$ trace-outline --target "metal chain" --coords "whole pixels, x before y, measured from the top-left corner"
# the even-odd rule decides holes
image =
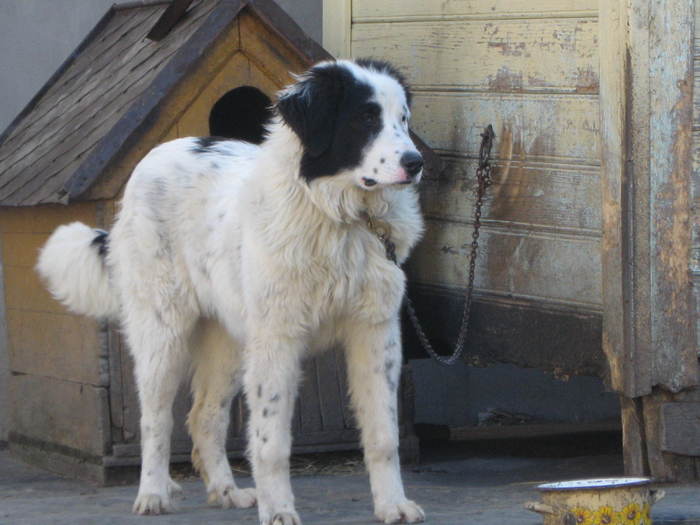
[[[462,355],[466,339],[471,310],[479,234],[481,223],[481,212],[486,189],[492,184],[490,158],[491,150],[495,136],[492,126],[488,125],[481,135],[482,139],[479,156],[479,164],[476,172],[477,178],[477,193],[474,214],[474,227],[472,235],[471,250],[469,261],[468,283],[458,338],[453,352],[448,358],[438,354],[430,342],[419,320],[412,302],[406,292],[405,299],[406,309],[421,344],[426,352],[439,363],[445,366],[453,365]],[[375,233],[384,246],[387,258],[398,265],[395,252],[395,245],[391,240],[387,231],[377,226],[376,221],[368,215],[367,220],[370,230]]]

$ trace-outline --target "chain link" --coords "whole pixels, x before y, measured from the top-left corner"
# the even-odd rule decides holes
[[[453,352],[449,357],[442,356],[435,350],[427,336],[419,320],[412,302],[406,292],[405,299],[406,310],[420,342],[425,351],[436,361],[445,366],[453,365],[462,355],[466,341],[471,310],[478,244],[483,199],[487,188],[492,184],[490,157],[491,150],[495,136],[492,126],[488,125],[481,135],[482,139],[479,156],[479,164],[476,171],[477,179],[477,193],[474,212],[474,228],[472,234],[471,251],[469,260],[468,283],[459,333]],[[395,252],[395,245],[389,237],[386,231],[378,228],[372,218],[368,216],[367,220],[370,230],[375,233],[384,246],[387,258],[398,265]]]

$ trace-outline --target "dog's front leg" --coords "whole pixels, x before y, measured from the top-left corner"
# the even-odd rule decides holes
[[[383,324],[354,326],[350,328],[346,345],[349,381],[351,397],[361,431],[366,465],[369,473],[376,517],[385,523],[420,522],[424,520],[424,513],[418,505],[406,498],[401,477],[398,449],[397,390],[402,360],[400,334],[398,318]]]
[[[250,414],[248,433],[249,456],[252,466],[257,491],[260,525],[302,525],[296,510],[290,482],[289,461],[291,449],[291,424],[300,373],[300,361],[303,345],[289,338],[259,332],[251,335],[245,355],[245,391]]]

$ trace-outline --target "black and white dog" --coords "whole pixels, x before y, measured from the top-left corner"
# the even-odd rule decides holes
[[[42,250],[37,267],[54,296],[78,313],[120,320],[134,359],[141,408],[142,472],[134,513],[155,514],[172,510],[172,493],[180,488],[169,476],[171,409],[177,389],[191,369],[194,404],[187,420],[194,444],[193,461],[205,480],[211,501],[226,507],[249,507],[258,502],[261,524],[299,525],[289,478],[290,430],[302,359],[340,342],[346,350],[351,398],[360,427],[377,518],[386,523],[423,521],[423,510],[405,497],[398,458],[397,387],[402,358],[399,312],[405,285],[404,272],[386,257],[384,246],[367,227],[367,215],[389,225],[399,262],[403,262],[421,234],[423,226],[414,186],[421,178],[423,161],[408,134],[410,96],[402,76],[386,63],[364,60],[319,63],[281,92],[262,145],[212,138],[183,138],[157,146],[138,164],[126,188],[119,217],[108,235],[77,222],[57,228]],[[243,386],[250,411],[249,452],[256,489],[237,488],[224,450],[231,400]],[[211,330],[201,330],[206,322],[224,327],[227,341],[212,341]]]

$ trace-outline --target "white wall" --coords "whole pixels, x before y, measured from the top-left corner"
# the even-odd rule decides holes
[[[115,0],[0,0],[0,93],[0,132],[4,130],[90,31]],[[322,22],[321,13],[322,0],[278,0],[279,5],[288,11],[304,30],[320,42]],[[0,263],[0,441],[6,440],[7,431],[7,392],[8,364],[1,260]]]

